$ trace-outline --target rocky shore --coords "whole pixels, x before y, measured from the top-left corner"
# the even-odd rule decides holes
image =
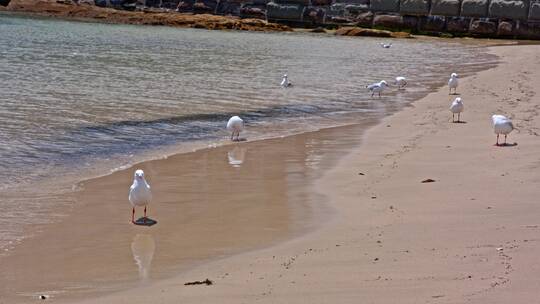
[[[56,17],[68,19],[130,24],[154,25],[201,28],[215,30],[225,30],[270,31],[291,31],[292,29],[288,26],[275,23],[270,23],[260,19],[241,19],[236,17],[205,14],[182,14],[155,10],[141,11],[131,11],[119,10],[108,8],[102,8],[94,5],[82,3],[77,5],[70,1],[36,0],[12,0],[7,7],[0,7],[0,12],[4,11],[50,17]]]

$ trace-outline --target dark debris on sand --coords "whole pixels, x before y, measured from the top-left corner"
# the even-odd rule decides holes
[[[192,285],[213,285],[213,281],[212,281],[207,278],[206,280],[202,281],[197,281],[187,282],[183,284],[187,286]]]

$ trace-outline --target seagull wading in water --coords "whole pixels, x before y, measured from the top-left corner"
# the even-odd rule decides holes
[[[292,86],[292,82],[291,84],[288,79],[288,75],[286,74],[284,74],[282,78],[282,80],[280,86],[284,88],[290,87]]]
[[[227,129],[232,132],[231,137],[231,141],[239,141],[239,135],[242,130],[243,132],[244,126],[244,121],[238,116],[234,116],[229,119],[229,120],[227,124]],[[235,140],[235,136],[236,134],[236,138]]]
[[[455,92],[457,91],[458,83],[458,74],[454,73],[452,73],[448,82],[449,90],[449,94],[451,94],[451,90],[454,89],[454,94],[458,94]]]
[[[397,85],[398,87],[398,89],[400,89],[404,88],[407,84],[406,78],[402,76],[399,76],[395,78],[394,85]]]
[[[506,145],[506,141],[507,137],[508,134],[513,131],[514,127],[512,121],[508,118],[502,115],[494,115],[492,116],[492,120],[494,131],[494,132],[497,136],[496,146],[499,146],[499,135],[502,134],[505,136],[504,143],[501,145]]]
[[[451,111],[453,115],[453,119],[452,122],[455,122],[455,114],[458,114],[458,117],[457,122],[460,122],[460,113],[464,111],[464,105],[461,98],[459,97],[457,97],[452,103],[450,107],[450,111]]]
[[[388,86],[387,82],[385,80],[381,80],[383,81],[366,86],[372,93],[371,97],[373,97],[375,93],[378,93],[379,98],[381,96],[381,92]]]
[[[145,179],[143,170],[139,169],[135,171],[134,178],[133,182],[130,188],[129,197],[128,197],[130,202],[133,207],[132,212],[132,223],[135,223],[134,217],[135,215],[135,206],[144,206],[144,215],[143,222],[146,223],[146,217],[147,205],[152,201],[152,195],[151,191],[150,186]]]

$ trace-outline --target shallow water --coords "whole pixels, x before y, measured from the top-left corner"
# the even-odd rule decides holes
[[[374,38],[354,38],[288,33],[258,33],[83,23],[16,17],[0,14],[0,168],[1,218],[0,249],[5,250],[23,238],[25,225],[46,223],[69,212],[58,213],[59,207],[69,207],[74,203],[60,195],[70,191],[77,182],[150,158],[158,158],[176,152],[218,144],[228,138],[224,126],[230,114],[240,115],[245,119],[248,130],[243,136],[252,140],[315,130],[320,128],[355,123],[389,114],[436,86],[444,83],[452,70],[464,75],[494,63],[494,58],[483,53],[482,47],[435,40],[397,40],[389,50],[378,46],[382,40]],[[371,98],[364,85],[384,79],[390,80],[399,75],[408,76],[410,85],[403,93],[391,88],[383,98]],[[279,82],[286,71],[295,86],[289,89],[280,89]]]

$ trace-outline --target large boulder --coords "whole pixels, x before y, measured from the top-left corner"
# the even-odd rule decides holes
[[[540,20],[540,0],[531,0],[530,3],[529,13],[528,18],[530,20]]]
[[[373,23],[374,16],[373,12],[369,11],[368,11],[357,15],[357,17],[353,20],[359,25],[357,26],[366,27],[372,27]]]
[[[399,12],[400,4],[399,5],[399,0],[371,0],[370,5],[370,10],[374,11],[375,12]]]
[[[491,0],[489,7],[489,17],[494,18],[503,18],[515,20],[527,20],[528,16],[528,1],[514,0]]]
[[[518,21],[517,24],[516,30],[517,35],[519,38],[530,39],[540,39],[540,22],[524,22]]]
[[[471,24],[469,31],[472,34],[480,36],[492,36],[496,34],[497,30],[497,25],[494,21],[484,20],[473,20]]]
[[[470,17],[487,17],[488,13],[488,0],[463,0],[461,6],[461,16]]]
[[[296,4],[303,5],[305,6],[310,5],[310,0],[273,0],[272,2],[276,3],[277,4],[287,5],[292,4]]]
[[[451,33],[467,33],[469,30],[471,19],[466,17],[447,17],[447,19],[446,30]]]
[[[444,16],[427,16],[423,17],[420,17],[420,29],[421,31],[432,32],[442,32],[444,29],[446,24],[446,20]]]
[[[432,0],[431,5],[431,9],[430,14],[434,15],[451,16],[459,16],[460,10],[460,1],[458,0]]]
[[[3,6],[7,6],[10,2],[12,0],[0,0],[0,5]]]
[[[401,0],[400,3],[400,13],[403,15],[419,15],[423,16],[429,14],[430,6],[430,1],[428,0]]]
[[[302,21],[303,13],[305,6],[298,4],[280,4],[273,2],[268,2],[266,9],[266,13],[267,19],[272,21],[277,20]]]
[[[379,15],[376,15],[373,20],[373,27],[378,26],[388,28],[402,28],[403,26],[403,20],[402,16],[398,15],[390,15],[383,14]]]
[[[516,34],[516,32],[514,30],[515,27],[514,26],[513,22],[509,21],[501,21],[498,26],[497,33],[498,36],[509,37],[515,36]]]

